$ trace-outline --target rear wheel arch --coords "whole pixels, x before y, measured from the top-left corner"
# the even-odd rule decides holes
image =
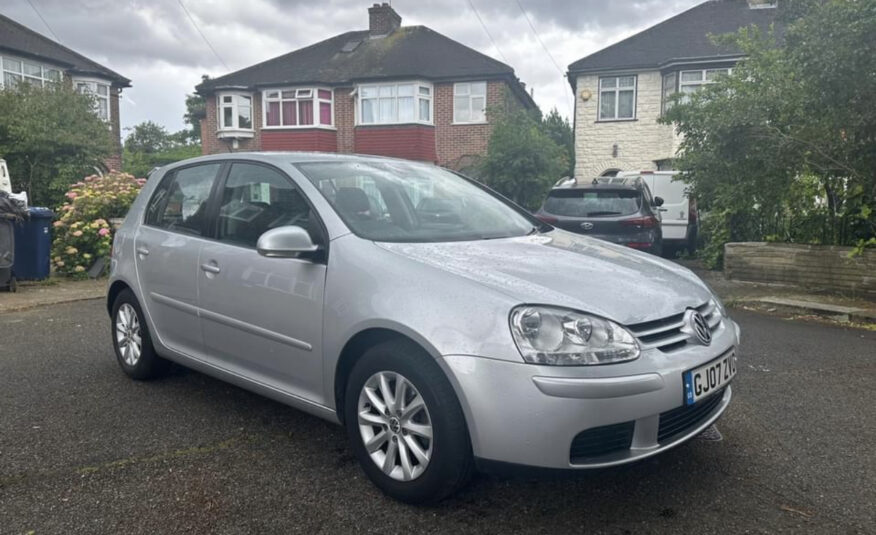
[[[121,280],[115,280],[110,286],[107,292],[107,299],[106,304],[108,313],[112,315],[112,312],[115,301],[120,293],[126,289],[131,289],[130,285],[125,282]]]

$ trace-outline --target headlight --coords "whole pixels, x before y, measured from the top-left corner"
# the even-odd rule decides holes
[[[637,359],[640,353],[636,340],[626,329],[611,321],[598,317],[566,309],[543,306],[523,305],[512,310],[510,318],[512,335],[519,350],[525,361],[529,363],[568,366],[609,364]]]
[[[717,296],[714,292],[711,300],[721,318],[727,318],[728,316],[727,312],[721,300]]]

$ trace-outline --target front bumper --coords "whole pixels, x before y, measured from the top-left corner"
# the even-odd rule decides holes
[[[466,416],[475,456],[486,461],[552,469],[579,469],[604,467],[622,464],[652,456],[684,442],[700,433],[721,416],[732,398],[732,384],[723,390],[680,431],[669,436],[660,436],[661,415],[667,418],[684,405],[682,377],[683,372],[714,359],[738,346],[738,328],[732,320],[725,318],[714,334],[713,342],[709,347],[695,346],[669,353],[653,349],[646,351],[634,362],[592,367],[565,367],[541,366],[483,357],[456,355],[439,359],[458,395]],[[572,446],[580,432],[613,426],[627,424],[631,434],[628,447],[595,456],[575,456]],[[705,397],[695,407],[710,399]]]

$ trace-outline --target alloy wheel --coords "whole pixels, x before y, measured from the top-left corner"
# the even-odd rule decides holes
[[[401,374],[389,371],[381,371],[371,376],[362,387],[358,402],[358,424],[363,443],[371,459],[386,475],[398,481],[411,481],[423,474],[431,459],[433,447],[433,434],[432,421],[423,398],[413,384]]]
[[[116,340],[120,354],[124,363],[130,366],[135,366],[140,358],[142,351],[142,343],[140,322],[136,311],[130,303],[123,303],[119,308],[116,317],[115,328],[116,326]]]

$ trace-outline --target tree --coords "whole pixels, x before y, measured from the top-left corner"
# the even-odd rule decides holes
[[[32,205],[58,206],[69,185],[95,170],[112,151],[110,129],[94,112],[93,97],[83,95],[64,85],[52,88],[41,88],[19,83],[16,87],[0,91],[0,156],[7,160],[15,190],[26,190]]]
[[[716,40],[736,46],[747,56],[728,77],[685,100],[676,99],[663,121],[673,123],[684,138],[676,162],[703,209],[710,211],[703,228],[710,239],[705,249],[707,263],[719,265],[725,241],[769,240],[863,246],[876,243],[876,218],[873,207],[876,196],[876,76],[876,0],[838,1],[801,0],[783,3],[784,39],[749,28]]]
[[[568,168],[568,161],[563,149],[548,136],[538,114],[525,110],[514,110],[495,116],[495,123],[488,145],[487,154],[482,164],[482,175],[485,183],[528,209],[536,209],[543,200],[546,193]]]
[[[572,176],[574,171],[575,150],[574,149],[573,132],[568,120],[560,115],[557,109],[553,108],[549,114],[543,118],[542,123],[543,129],[547,136],[563,149],[567,159],[568,165],[564,173],[568,176]]]
[[[166,128],[151,121],[147,121],[131,127],[131,132],[125,140],[123,156],[123,171],[138,177],[145,177],[154,167],[159,167],[185,159],[197,156],[201,154],[200,144],[190,142],[188,130],[181,130],[175,133],[168,133]]]
[[[201,139],[201,122],[206,115],[206,103],[204,97],[198,93],[186,94],[185,104],[186,106],[186,112],[183,117],[185,123],[190,126],[186,131],[189,142],[194,143],[200,143]],[[202,84],[211,78],[207,75],[202,75]]]
[[[146,121],[131,128],[131,133],[125,138],[124,145],[127,150],[133,153],[151,154],[165,150],[171,147],[175,142],[165,128],[151,121]]]

